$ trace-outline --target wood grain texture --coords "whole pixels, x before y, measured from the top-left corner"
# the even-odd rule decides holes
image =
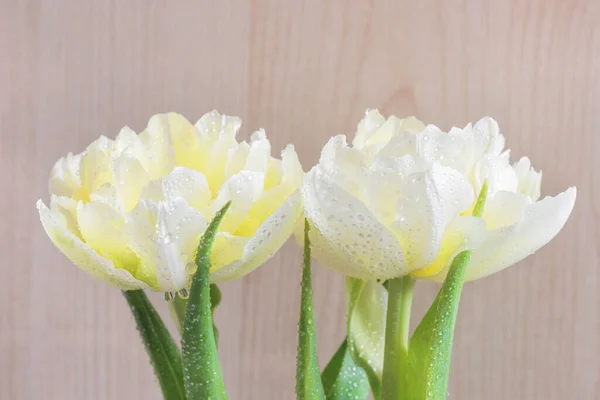
[[[122,295],[78,271],[53,248],[38,222],[34,201],[46,195],[48,172],[56,159],[69,151],[80,151],[101,133],[113,138],[124,124],[140,130],[153,113],[175,110],[194,120],[212,108],[244,118],[243,136],[260,127],[265,127],[277,151],[293,141],[307,170],[315,161],[328,136],[339,133],[351,134],[366,108],[377,107],[387,114],[415,115],[448,129],[489,114],[497,118],[515,158],[527,154],[544,173],[543,193],[554,194],[573,184],[580,188],[574,214],[559,238],[518,267],[466,286],[458,322],[450,399],[545,399],[595,399],[600,397],[600,156],[600,2],[593,0],[418,1],[268,0],[241,1],[73,0],[0,0],[0,277],[0,399],[158,399],[160,395]],[[221,331],[221,356],[231,399],[293,399],[300,268],[300,252],[291,241],[272,261],[243,280],[224,285],[224,302],[217,315]],[[342,336],[345,307],[342,278],[322,268],[314,270],[319,350],[322,364],[330,357]],[[437,289],[433,284],[417,285],[416,314],[421,314]]]

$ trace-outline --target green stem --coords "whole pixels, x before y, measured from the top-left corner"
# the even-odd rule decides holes
[[[168,306],[171,313],[172,320],[174,321],[175,325],[180,333],[182,332],[182,328],[185,315],[185,311],[187,303],[187,300],[180,297],[177,294],[172,301],[168,301]]]
[[[406,361],[408,353],[410,318],[414,284],[414,279],[409,276],[400,278],[396,278],[390,281],[388,287],[388,307],[386,321],[386,330],[384,356],[384,364],[382,376],[382,400],[397,400],[401,398],[401,392],[403,389],[406,372]]]

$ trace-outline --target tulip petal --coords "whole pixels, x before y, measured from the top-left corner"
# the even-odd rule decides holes
[[[138,268],[139,260],[135,253],[129,248],[124,231],[125,221],[121,213],[105,203],[99,202],[84,203],[80,202],[77,208],[77,216],[80,230],[83,239],[87,245],[100,255],[112,261],[116,268],[121,268],[130,271],[134,277],[149,284],[151,287],[156,281],[156,276],[152,269]]]
[[[435,163],[427,172],[413,174],[407,177],[403,190],[403,196],[398,203],[396,221],[391,225],[405,251],[406,260],[413,270],[428,267],[436,260],[440,249],[445,229],[452,220],[471,205],[474,199],[474,193],[472,187],[462,174],[455,170]]]
[[[212,198],[208,183],[204,175],[200,172],[189,168],[179,167],[175,167],[162,181],[162,185],[163,199],[172,198],[184,198],[189,205],[202,212],[206,218],[211,217],[211,206]]]
[[[127,127],[123,127],[115,139],[114,144],[114,148],[117,154],[121,155],[124,153],[132,157],[136,157],[143,154],[143,149],[142,144],[137,134],[131,128]]]
[[[416,144],[417,152],[422,159],[429,163],[439,162],[441,165],[451,167],[464,173],[467,169],[465,165],[464,150],[465,143],[463,139],[455,135],[449,135],[442,131],[436,125],[428,125],[423,131],[416,136]]]
[[[81,239],[81,234],[79,230],[79,225],[77,219],[77,208],[78,202],[73,199],[69,197],[51,195],[50,209],[52,213],[60,213],[64,217],[68,230],[76,236]]]
[[[303,172],[293,146],[288,146],[282,153],[282,172],[283,176],[279,185],[268,190],[264,190],[260,197],[253,202],[246,217],[236,231],[235,234],[239,236],[250,237],[254,235],[256,231],[267,218],[275,212],[297,189],[303,177]]]
[[[199,135],[201,148],[211,149],[204,158],[201,169],[207,179],[212,192],[215,197],[221,186],[228,177],[225,173],[229,153],[236,148],[238,144],[235,138],[238,131],[241,125],[241,121],[238,117],[234,117],[220,114],[215,110],[202,116],[195,126]]]
[[[238,261],[243,260],[245,249],[249,239],[245,237],[235,236],[226,232],[218,232],[211,250],[211,272],[217,271],[223,267]]]
[[[367,141],[373,136],[382,125],[386,122],[386,118],[376,109],[371,109],[366,111],[365,115],[358,125],[352,144],[355,148],[361,148],[365,146]]]
[[[388,167],[386,168],[378,165],[377,167],[364,172],[362,180],[363,189],[361,199],[370,210],[384,226],[391,226],[396,218],[396,206],[397,200],[401,197],[403,188],[403,181],[396,170]],[[380,164],[383,160],[379,159],[376,163]]]
[[[214,283],[220,283],[239,278],[254,270],[271,258],[289,238],[302,214],[302,205],[300,192],[296,191],[269,217],[265,221],[258,229],[254,235],[248,240],[244,250],[243,258],[215,270],[211,275],[211,281]]]
[[[243,170],[229,178],[220,188],[218,196],[212,204],[213,213],[223,207],[226,203],[231,201],[231,205],[220,226],[220,230],[226,232],[235,233],[247,216],[253,202],[262,194],[264,183],[264,173]]]
[[[200,172],[190,168],[182,167],[175,167],[167,176],[153,180],[146,185],[142,190],[141,197],[156,203],[169,199],[182,198],[191,206],[200,211],[207,218],[213,214],[212,209],[212,196],[205,176]]]
[[[412,273],[413,277],[429,279],[433,281],[440,282],[444,280],[452,262],[458,254],[466,250],[478,249],[484,241],[486,236],[486,226],[484,220],[480,218],[469,216],[459,216],[447,225],[446,229],[443,235],[439,251],[435,260],[426,267]]]
[[[209,222],[200,212],[192,207],[182,198],[176,198],[156,203],[143,199],[127,216],[127,223],[125,230],[130,248],[136,253],[140,260],[140,268],[156,270],[157,286],[160,291],[175,291],[187,287],[188,281],[188,263],[192,262],[197,241]]]
[[[113,171],[115,179],[115,187],[120,201],[125,211],[127,212],[133,209],[139,200],[142,189],[149,181],[149,177],[141,163],[138,159],[127,156],[121,156],[113,162]]]
[[[361,176],[364,162],[362,153],[355,148],[348,147],[345,135],[338,135],[331,138],[325,146],[322,151],[319,163],[319,168],[326,173],[345,191],[356,196],[360,195],[361,189],[356,178]]]
[[[485,243],[479,248],[473,252],[469,266],[466,273],[466,280],[472,280],[484,277],[499,271],[522,260],[542,247],[558,234],[566,222],[573,208],[576,197],[576,189],[573,187],[554,197],[547,197],[538,202],[527,205],[524,209],[522,218],[514,224],[489,232]]]
[[[267,139],[264,130],[261,130],[254,133],[251,138],[250,148],[246,160],[244,169],[249,171],[262,172],[266,172],[271,151],[271,147],[270,143]]]
[[[490,198],[486,200],[483,218],[486,222],[487,230],[492,231],[515,224],[522,218],[525,208],[532,203],[531,199],[526,195],[505,191],[498,191]]]
[[[233,148],[229,150],[225,170],[225,176],[229,177],[238,173],[243,169],[246,163],[247,158],[250,151],[250,145],[246,142],[239,143]]]
[[[39,199],[37,206],[44,229],[56,247],[71,261],[86,272],[123,290],[149,289],[148,285],[134,278],[130,272],[124,269],[116,269],[112,262],[102,257],[68,230],[64,221],[59,214],[51,212]]]
[[[81,179],[82,187],[88,195],[81,200],[87,200],[92,192],[93,193],[106,183],[113,183],[113,174],[110,167],[111,159],[110,153],[112,145],[112,141],[102,135],[99,139],[89,145],[81,157],[79,170]]]
[[[206,153],[209,148],[201,148],[196,129],[186,118],[179,114],[173,113],[169,113],[167,117],[168,119],[168,133],[170,136],[175,154],[176,165],[192,169],[199,170],[203,162],[206,158]]]
[[[63,157],[58,160],[53,167],[50,175],[49,184],[49,192],[61,196],[72,197],[76,200],[81,200],[86,198],[84,191],[81,185],[81,179],[79,173],[79,168],[81,161],[81,154],[72,155],[72,153],[68,153],[66,157]]]
[[[478,193],[481,189],[483,183],[487,181],[489,189],[489,193],[493,194],[499,191],[508,191],[513,192],[517,191],[518,181],[515,171],[509,163],[509,152],[508,150],[498,156],[490,157],[486,157],[480,160],[476,166],[474,172],[474,188]]]
[[[323,264],[345,275],[366,280],[373,279],[388,279],[405,275],[409,272],[401,246],[394,234],[385,227],[362,202],[344,190],[316,167],[306,175],[302,188],[305,205],[305,215],[316,229],[311,230],[311,241],[315,257]]]
[[[159,282],[162,288],[170,287],[181,288],[187,287],[188,277],[187,263],[192,259],[200,237],[208,224],[208,220],[197,210],[189,206],[185,200],[180,198],[168,199],[157,204],[158,208],[156,231],[156,244],[158,248],[158,258],[163,261],[157,264],[157,271]]]
[[[215,143],[217,139],[222,137],[235,138],[241,126],[242,121],[239,117],[224,115],[214,110],[205,114],[196,122],[195,126],[204,145],[211,145]]]
[[[504,136],[500,134],[500,130],[497,121],[490,117],[484,117],[475,123],[475,124],[472,128],[472,139],[474,155],[478,158],[480,158],[484,155],[497,156],[501,154],[505,144]]]
[[[530,160],[526,157],[522,157],[518,162],[513,165],[514,170],[517,177],[518,183],[517,192],[523,194],[528,195],[532,201],[536,201],[539,199],[541,192],[541,186],[542,172],[535,171],[532,167]]]

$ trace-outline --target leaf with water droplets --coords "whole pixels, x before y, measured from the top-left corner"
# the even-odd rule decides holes
[[[177,295],[171,294],[165,296],[165,300],[167,301],[171,314],[173,320],[179,332],[182,332],[184,317],[185,319],[185,310],[187,305],[187,301],[189,297],[189,293],[186,289],[182,289]],[[216,284],[211,284],[210,287],[211,305],[211,309],[213,321],[213,328],[216,342],[218,347],[219,335],[218,329],[214,321],[214,313],[221,301],[221,294],[220,290]]]
[[[182,361],[180,351],[160,317],[148,299],[143,290],[136,290],[132,291],[122,291],[129,305],[136,322],[138,330],[144,343],[163,393],[164,399],[169,400],[186,400],[184,388]]]
[[[368,398],[369,392],[369,382],[366,374],[363,369],[356,365],[351,355],[347,345],[347,339],[344,340],[321,374],[321,378],[325,394],[326,400],[340,400],[351,399],[364,400]]]
[[[230,204],[228,202],[215,216],[207,228],[199,244],[196,256],[197,271],[193,279],[186,309],[182,335],[182,347],[185,389],[187,396],[187,400],[224,400],[228,399],[222,375],[218,356],[212,317],[213,309],[211,299],[210,274],[210,252],[219,226]]]
[[[455,257],[451,265],[446,278],[438,294],[415,331],[410,341],[408,359],[410,375],[407,380],[407,389],[403,394],[405,400],[417,398],[427,400],[442,400],[446,399],[447,394],[453,336],[460,298],[465,276],[465,272],[469,262],[471,251],[463,251]],[[487,183],[484,183],[481,190],[472,215],[478,217],[482,215],[487,193]]]
[[[301,301],[299,325],[299,337],[297,355],[296,394],[298,400],[317,400],[325,398],[319,369],[316,349],[315,326],[314,320],[313,299],[311,283],[311,260],[309,234],[310,227],[305,219],[304,240],[304,252],[301,287]]]

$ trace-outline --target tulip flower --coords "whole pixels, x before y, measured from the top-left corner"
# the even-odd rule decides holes
[[[270,258],[289,237],[302,211],[299,187],[303,173],[293,146],[284,149],[281,160],[271,157],[271,146],[263,131],[254,132],[250,143],[236,141],[236,134],[241,124],[240,118],[225,116],[214,111],[205,115],[194,125],[178,114],[160,114],[150,118],[147,128],[139,134],[124,127],[114,141],[102,136],[79,155],[69,154],[56,163],[50,175],[50,208],[39,200],[38,207],[41,221],[50,239],[65,256],[86,272],[124,290],[149,289],[165,292],[185,291],[195,270],[194,255],[199,240],[215,213],[227,203],[231,205],[219,228],[211,254],[211,281],[222,282],[238,278],[252,271]]]
[[[523,158],[513,165],[509,161],[509,150],[504,150],[504,137],[493,119],[485,118],[463,129],[453,128],[447,133],[432,125],[426,125],[414,118],[400,119],[394,116],[385,119],[377,110],[370,110],[359,124],[351,146],[344,135],[332,137],[322,151],[319,163],[306,175],[302,185],[305,214],[311,226],[311,240],[314,255],[322,264],[347,276],[364,280],[387,280],[408,275],[442,282],[452,261],[461,251],[474,250],[466,274],[466,280],[481,278],[513,265],[539,249],[555,237],[565,224],[574,206],[577,189],[571,188],[556,196],[540,199],[541,173],[532,169],[528,158]],[[480,218],[471,215],[478,194],[485,180],[488,184],[485,212]]]

